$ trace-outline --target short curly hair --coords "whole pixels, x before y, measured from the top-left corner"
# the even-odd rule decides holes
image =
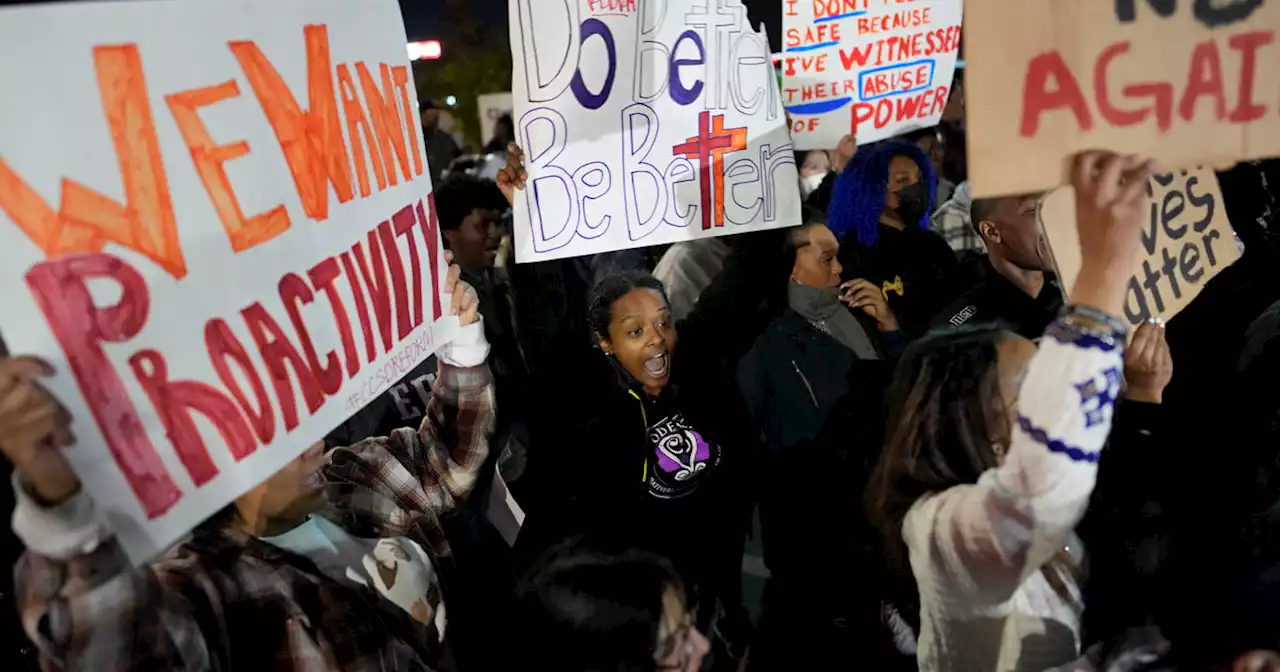
[[[449,177],[433,188],[434,198],[440,229],[444,231],[456,230],[475,209],[504,213],[510,206],[495,182],[463,174],[449,175]]]

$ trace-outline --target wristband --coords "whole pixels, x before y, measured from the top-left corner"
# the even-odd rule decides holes
[[[1107,332],[1112,336],[1123,340],[1127,338],[1128,326],[1125,322],[1103,311],[1087,306],[1076,304],[1071,304],[1064,309],[1063,316],[1069,321],[1085,328]]]

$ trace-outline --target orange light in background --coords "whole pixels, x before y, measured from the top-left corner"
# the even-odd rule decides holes
[[[426,40],[428,41],[413,42],[407,44],[409,60],[413,61],[420,60],[433,60],[441,58],[442,52],[441,43],[437,40]]]

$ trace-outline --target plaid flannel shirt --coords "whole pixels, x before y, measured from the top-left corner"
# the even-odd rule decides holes
[[[43,669],[142,670],[436,670],[441,657],[434,633],[371,589],[363,590],[329,579],[308,560],[224,525],[216,530],[206,525],[148,566],[132,568],[115,538],[106,538],[94,549],[63,562],[28,551],[15,568],[22,622],[41,650]],[[334,451],[327,471],[329,504],[322,514],[361,537],[404,536],[420,544],[436,564],[449,553],[439,516],[457,507],[469,492],[488,453],[495,411],[492,377],[487,365],[461,369],[442,362],[428,411],[417,431],[408,427]]]
[[[957,254],[969,251],[985,254],[987,250],[981,237],[972,224],[970,210],[972,202],[968,182],[960,184],[953,193],[950,199],[943,203],[931,216],[931,229],[943,238]]]

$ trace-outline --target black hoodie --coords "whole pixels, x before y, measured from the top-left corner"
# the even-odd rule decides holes
[[[725,269],[701,297],[693,314],[677,325],[678,342],[672,356],[672,378],[658,399],[649,398],[631,378],[599,351],[567,368],[562,377],[540,379],[556,407],[536,436],[543,459],[539,481],[550,495],[528,516],[516,547],[524,559],[568,536],[587,534],[624,546],[650,549],[671,558],[686,580],[704,590],[719,592],[724,582],[740,582],[741,548],[753,504],[750,485],[760,446],[734,379],[738,359],[746,352],[769,319],[762,309],[773,275],[760,272],[782,246],[783,236],[768,232],[740,244],[726,262]]]

